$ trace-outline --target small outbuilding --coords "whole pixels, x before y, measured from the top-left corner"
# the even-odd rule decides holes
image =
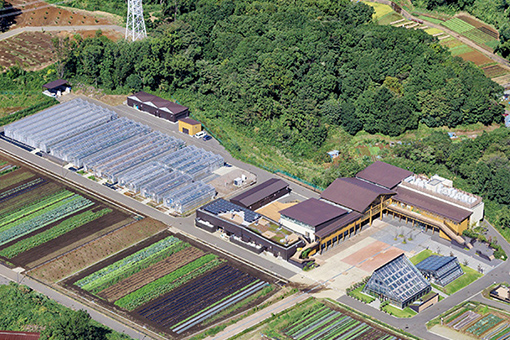
[[[187,134],[191,136],[195,135],[196,134],[202,130],[202,126],[201,123],[188,117],[184,118],[183,118],[178,121],[178,127],[180,132]]]
[[[464,274],[464,273],[459,263],[457,258],[452,256],[447,256],[431,255],[416,265],[417,268],[422,274],[425,277],[430,281],[444,287],[445,286]]]
[[[70,93],[71,89],[71,87],[68,82],[68,81],[63,79],[59,79],[48,83],[43,85],[43,94],[44,94],[51,97],[58,97],[66,93]]]
[[[183,118],[188,117],[189,113],[189,109],[186,107],[181,105],[148,93],[141,91],[128,97],[127,98],[127,105],[135,108],[141,111],[147,112],[153,115],[170,121],[174,123]]]
[[[251,210],[256,210],[265,205],[289,193],[290,191],[289,184],[280,179],[272,178],[250,189],[231,199],[230,200],[231,202]]]

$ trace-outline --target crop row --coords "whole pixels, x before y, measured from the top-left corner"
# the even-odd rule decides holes
[[[456,18],[453,18],[441,24],[448,28],[458,33],[462,33],[470,30],[475,29],[475,27],[468,23],[460,19]]]
[[[479,336],[502,321],[504,320],[495,315],[491,314],[490,314],[478,321],[473,325],[469,327],[466,331],[473,334],[477,336]]]
[[[20,254],[52,240],[70,231],[95,220],[111,212],[111,209],[106,208],[96,212],[90,210],[69,218],[57,225],[43,232],[20,241],[11,246],[0,251],[0,255],[10,259]]]
[[[41,178],[37,178],[37,179],[31,181],[23,184],[16,187],[3,192],[0,195],[0,202],[1,202],[8,199],[23,193],[32,189],[41,184],[45,182],[45,180]]]
[[[176,333],[180,334],[188,330],[198,324],[219,313],[229,307],[245,299],[249,296],[254,294],[269,284],[265,282],[261,282],[258,279],[245,286],[224,298],[215,302],[199,312],[195,313],[194,315],[183,322],[179,325],[174,325],[172,330]]]
[[[19,167],[14,165],[10,165],[5,167],[1,169],[0,170],[0,177],[16,170],[20,168]]]
[[[32,232],[81,210],[94,204],[93,202],[78,195],[74,195],[56,204],[59,206],[35,217],[21,223],[16,223],[15,225],[9,224],[9,228],[1,232],[0,233],[0,245],[4,244],[22,236]],[[54,207],[55,205],[50,206]]]
[[[101,289],[106,289],[105,285],[113,279],[119,276],[122,272],[127,271],[134,266],[136,266],[138,262],[145,260],[158,253],[174,245],[183,242],[174,236],[170,236],[138,251],[91,274],[76,282],[75,285],[85,290],[89,291],[96,290],[97,287],[104,287]]]
[[[500,336],[507,333],[509,330],[508,326],[510,325],[506,322],[505,322],[490,330],[492,331],[484,335],[483,340],[497,339]]]
[[[115,305],[131,311],[142,305],[147,303],[192,280],[224,262],[225,261],[212,254],[207,254],[196,260],[159,279],[154,281],[116,301]]]
[[[172,325],[177,326],[179,322],[186,318],[188,315],[192,315],[225,298],[255,281],[255,278],[239,270],[227,265],[208,273],[192,283],[180,287],[159,301],[143,308],[139,314],[164,327]]]
[[[124,296],[142,287],[152,281],[158,279],[187,264],[204,255],[200,249],[193,247],[187,247],[154,264],[126,278],[112,286],[106,289],[101,291],[98,295],[110,301],[115,301]],[[180,245],[186,245],[184,242]]]
[[[371,339],[394,339],[394,337],[371,327],[367,324],[352,318],[339,312],[338,312],[324,306],[304,316],[289,326],[284,332],[293,339],[300,340],[304,340],[319,339],[324,340],[339,339],[359,339],[364,337]]]
[[[145,260],[175,244],[183,242],[172,236],[170,236],[136,252],[116,262],[109,265],[76,282],[75,285],[85,290],[90,291],[100,286],[103,286],[117,277],[123,272],[128,270],[134,266],[136,266],[138,262]],[[108,288],[106,287],[102,289]]]
[[[495,41],[496,39],[491,36],[484,33],[478,29],[472,29],[474,30],[470,30],[463,33],[462,34],[469,39],[477,43],[478,44],[482,45],[486,43],[491,41]]]
[[[51,195],[46,196],[41,199],[31,203],[27,205],[5,215],[0,218],[0,227],[6,224],[19,219],[23,217],[31,214],[54,203],[71,196],[73,193],[67,190],[63,190],[58,192]]]

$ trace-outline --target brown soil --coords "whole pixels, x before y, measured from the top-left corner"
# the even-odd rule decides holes
[[[494,28],[482,22],[471,16],[464,14],[457,16],[460,19],[470,24],[476,28],[480,29],[481,31],[490,35],[497,39],[499,39],[499,32]]]
[[[485,56],[485,55],[478,51],[474,51],[470,52],[459,55],[462,59],[469,61],[471,61],[477,65],[478,66],[489,64],[495,62],[493,60]]]
[[[200,250],[194,247],[188,247],[173,255],[135,274],[100,292],[98,295],[111,302],[115,301],[126,295],[127,295],[151,282],[164,276],[202,256],[204,253]]]
[[[145,219],[135,222],[84,245],[34,270],[30,271],[30,274],[40,279],[50,282],[58,281],[82,269],[124,249],[157,233],[167,228],[163,223],[146,217]]]
[[[129,216],[127,214],[118,210],[114,210],[98,219],[73,230],[63,235],[19,255],[9,261],[24,268],[32,268],[40,262],[33,259],[48,257],[52,258],[59,255],[59,250],[70,245],[83,240],[90,236],[101,232],[105,227],[113,225],[124,220]],[[94,207],[94,211],[99,211],[106,207],[97,203]],[[54,226],[62,222],[61,220],[45,228],[41,228],[41,232]],[[73,215],[79,214],[85,211],[85,209]],[[36,235],[33,233],[26,236],[31,236]]]
[[[7,67],[18,65],[28,70],[34,70],[43,68],[53,63],[54,61],[54,55],[52,50],[51,35],[46,33],[38,32],[25,32],[8,39],[0,41],[0,66]]]
[[[493,78],[502,76],[506,74],[510,73],[507,69],[504,68],[499,65],[491,65],[493,66],[484,67],[483,70],[485,74],[488,78]]]
[[[73,276],[63,281],[63,284],[66,288],[95,301],[98,304],[140,324],[144,324],[150,329],[160,334],[163,332],[172,338],[176,337],[175,333],[170,334],[168,329],[163,329],[155,323],[151,322],[137,314],[136,310],[132,312],[127,312],[112,303],[98,298],[86,291],[82,290],[78,287],[73,285],[73,283],[91,274],[96,271],[109,265],[159,240],[172,234],[168,230],[140,243],[135,247],[124,250],[120,253],[92,266]],[[251,275],[267,282],[273,283],[277,280],[256,269],[230,257],[226,257],[221,253],[200,243],[188,238],[183,235],[178,235],[179,239],[190,244],[191,246],[199,249],[206,253],[213,253],[225,260],[227,264],[239,269]],[[256,299],[239,310],[235,310],[238,313],[248,310],[261,303],[263,299]],[[179,338],[185,337],[193,333],[206,326],[198,325],[179,336]],[[265,300],[269,298],[279,291],[278,287],[271,293],[263,298]],[[232,315],[230,315],[220,318],[213,323],[217,324]],[[166,294],[150,302],[152,303],[164,298],[168,295]],[[200,276],[186,284],[191,284],[202,276]],[[47,268],[45,272],[50,272]]]
[[[29,4],[35,1],[25,0],[8,0],[7,3],[11,4],[13,7],[22,11],[22,13],[15,18],[15,25],[10,27],[15,28],[29,26],[64,26],[87,25],[93,25],[110,24],[110,20],[106,18],[96,17],[77,10],[70,10],[50,5],[44,2],[38,2],[34,4]]]

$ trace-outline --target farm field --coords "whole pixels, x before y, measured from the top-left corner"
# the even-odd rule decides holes
[[[95,297],[97,302],[117,312],[124,313],[159,332],[163,331],[173,337],[182,337],[204,327],[209,319],[221,314],[222,319],[251,306],[275,291],[272,279],[257,271],[211,251],[203,246],[182,236],[177,237],[169,232],[164,231],[88,268],[62,282],[64,286],[79,293]],[[256,295],[255,300],[244,303],[246,299]]]
[[[390,5],[388,5],[370,2],[364,2],[365,4],[370,6],[374,8],[375,13],[373,14],[373,18],[376,19],[378,19],[394,11],[393,10]]]
[[[497,31],[489,26],[482,23],[472,18],[465,16],[460,16],[451,19],[440,24],[462,35],[471,40],[477,44],[490,50],[492,50],[497,44],[499,35]]]
[[[475,338],[489,340],[509,339],[510,335],[510,315],[504,312],[479,303],[467,302],[454,308],[437,318],[428,323],[428,327],[438,331],[440,335],[443,329],[447,328],[459,333],[459,338],[465,335]],[[440,319],[442,316],[444,321],[442,326],[440,326]]]
[[[41,32],[23,32],[13,37],[0,41],[0,66],[7,67],[18,65],[28,70],[34,70],[41,69],[53,63],[54,54],[51,40],[52,36],[50,34]]]
[[[483,70],[486,76],[490,78],[495,78],[503,76],[509,74],[510,72],[509,70],[499,65],[491,65],[493,66],[484,67]]]
[[[51,259],[61,254],[60,250],[71,245],[77,246],[84,243],[90,238],[99,236],[113,225],[132,223],[134,219],[127,213],[111,206],[106,203],[39,173],[35,170],[19,163],[6,156],[0,154],[0,170],[5,169],[0,181],[0,260],[30,270],[40,258]]]
[[[237,338],[244,340],[251,339],[262,334],[267,338],[278,339],[297,339],[301,340],[318,339],[356,339],[385,340],[406,339],[406,337],[397,333],[393,333],[367,321],[358,315],[352,313],[338,305],[325,300],[324,301],[311,298],[282,313],[269,322],[263,324],[257,328]]]

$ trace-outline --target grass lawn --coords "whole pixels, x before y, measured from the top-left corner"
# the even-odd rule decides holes
[[[465,274],[463,275],[444,287],[443,291],[450,295],[458,291],[467,286],[479,278],[484,275],[471,268],[464,266],[462,263],[461,266]]]
[[[420,262],[432,255],[434,253],[430,250],[427,249],[422,251],[416,255],[410,258],[411,263],[412,263],[415,265]]]
[[[390,305],[383,306],[383,310],[387,313],[399,318],[408,318],[412,317],[417,314],[417,313],[412,310],[411,308],[407,307],[403,309],[403,310],[394,306]]]
[[[374,19],[376,19],[380,18],[389,13],[393,12],[393,9],[388,5],[381,4],[377,3],[367,2],[363,2],[366,4],[374,8],[375,12],[375,13],[373,16]]]
[[[370,154],[375,156],[379,154],[380,150],[380,148],[376,146],[371,147],[367,148],[369,149]]]
[[[350,292],[349,295],[351,296],[359,299],[365,303],[367,303],[367,304],[372,302],[375,301],[375,298],[362,292],[364,285],[363,285]]]

